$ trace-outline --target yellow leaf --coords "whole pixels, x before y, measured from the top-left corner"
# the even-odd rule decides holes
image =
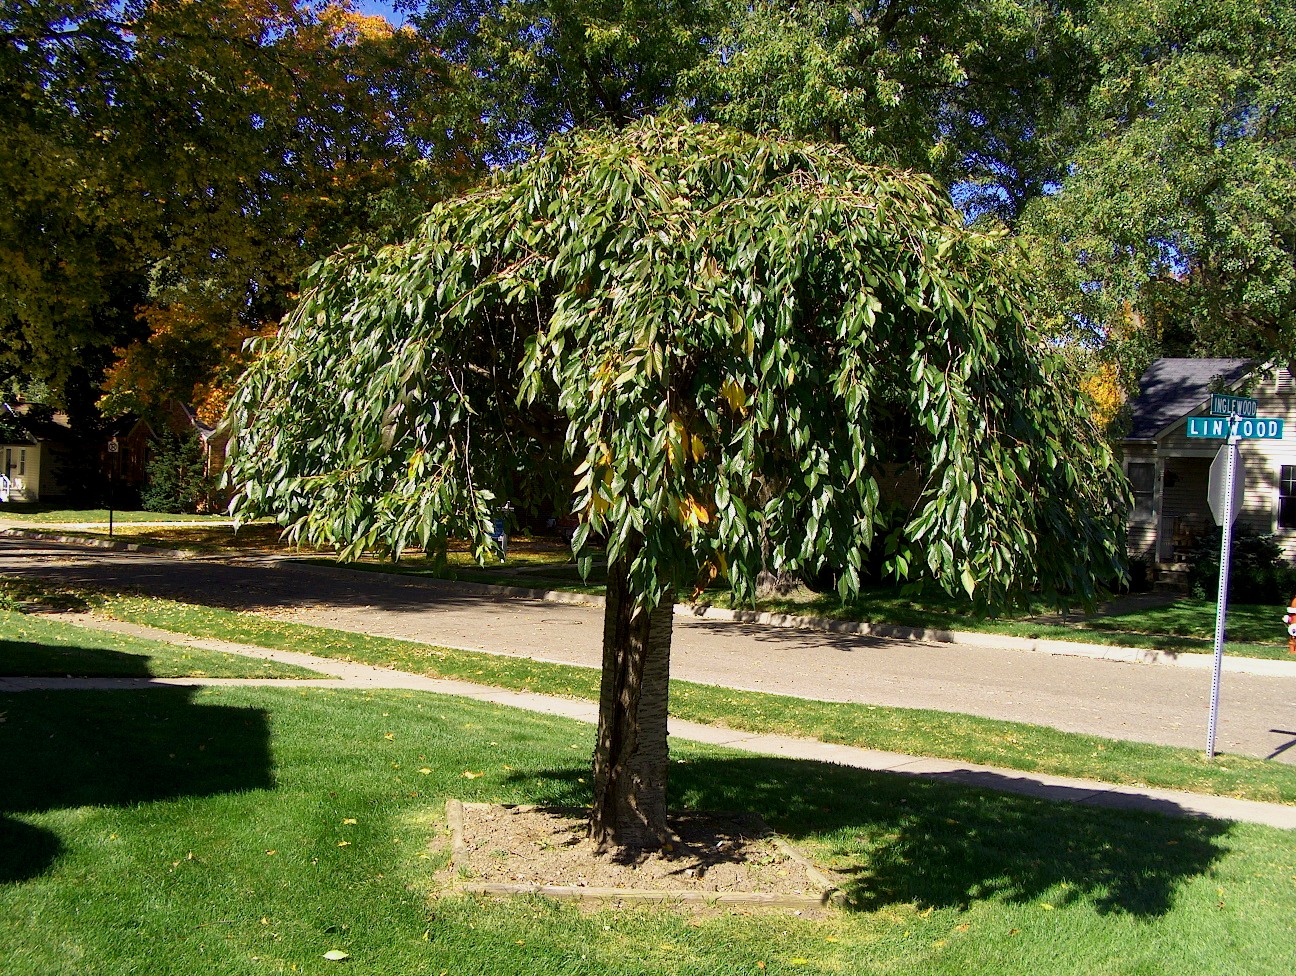
[[[422,767],[417,771],[421,774],[426,775],[430,774],[432,770],[427,767]]]
[[[324,954],[324,958],[330,961],[339,962],[344,961],[350,958],[348,953],[340,950],[330,950]]]
[[[394,740],[394,733],[390,732],[384,734],[384,738],[387,740]]]
[[[345,825],[353,825],[357,823],[356,818],[344,818],[342,822]]]
[[[742,386],[729,377],[721,387],[721,395],[727,401],[734,412],[741,412],[747,403],[747,395]]]
[[[339,848],[349,846],[351,842],[344,840],[337,842],[337,845]]]
[[[482,777],[485,773],[481,772],[466,771],[462,774],[463,778],[470,779],[474,779]]]
[[[1050,911],[1054,910],[1055,906],[1049,903],[1041,903],[1041,908],[1046,911]]]
[[[692,454],[695,461],[700,461],[705,455],[705,447],[701,439],[696,435],[691,435],[690,444]]]

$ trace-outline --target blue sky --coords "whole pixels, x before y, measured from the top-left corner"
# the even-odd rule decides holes
[[[368,14],[381,14],[393,23],[398,25],[403,24],[406,18],[404,14],[395,12],[391,0],[357,0],[356,7],[360,12]]]

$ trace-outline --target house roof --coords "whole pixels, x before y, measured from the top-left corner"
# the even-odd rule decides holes
[[[1245,359],[1195,359],[1163,358],[1155,361],[1139,380],[1139,395],[1130,403],[1131,427],[1127,440],[1151,440],[1167,427],[1203,405],[1213,391],[1234,386],[1252,370],[1253,362]]]
[[[50,441],[66,442],[70,435],[66,414],[41,405],[20,402],[13,405],[5,403],[0,408],[0,441],[11,444],[29,443],[34,444]]]

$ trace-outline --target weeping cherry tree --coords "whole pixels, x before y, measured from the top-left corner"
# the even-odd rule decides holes
[[[649,849],[671,842],[666,814],[668,669],[675,596],[719,579],[750,600],[758,573],[833,573],[844,598],[858,591],[870,552],[898,579],[933,582],[984,607],[1002,606],[1028,593],[1084,602],[1121,571],[1126,488],[1117,463],[1078,401],[1077,393],[1023,314],[1025,283],[1002,239],[971,231],[925,176],[859,164],[846,151],[658,118],[617,133],[576,134],[468,195],[439,204],[408,243],[376,250],[356,246],[312,268],[297,307],[244,381],[230,409],[237,434],[230,461],[240,515],[274,515],[293,541],[337,545],[345,559],[374,548],[396,556],[410,546],[443,553],[450,538],[467,539],[482,560],[492,555],[491,518],[531,467],[546,459],[564,471],[559,487],[581,522],[571,545],[585,567],[595,538],[605,541],[608,569],[599,729],[594,757],[592,834],[604,849]]]

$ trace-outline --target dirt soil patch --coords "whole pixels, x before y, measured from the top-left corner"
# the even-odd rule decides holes
[[[582,809],[459,803],[451,800],[447,805],[453,848],[451,871],[455,888],[483,894],[529,893],[591,901],[669,901],[761,905],[807,909],[827,907],[841,896],[834,882],[754,815],[726,813],[681,813],[671,817],[670,825],[680,839],[679,845],[635,859],[598,854],[588,835],[588,811]]]

